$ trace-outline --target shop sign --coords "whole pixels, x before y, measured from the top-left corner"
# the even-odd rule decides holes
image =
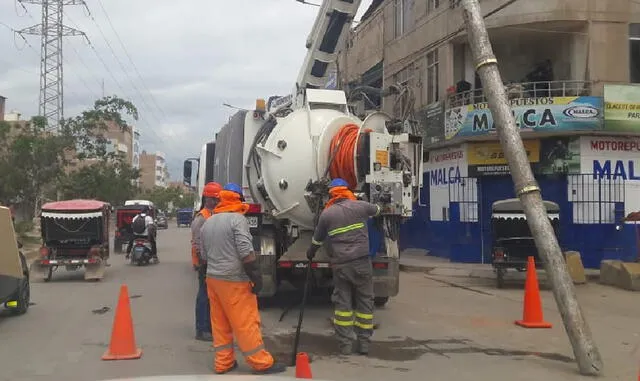
[[[581,164],[579,159],[580,145],[579,139],[563,137],[564,138],[552,138],[529,140],[523,141],[532,169],[536,174],[556,174],[579,173]],[[491,142],[489,143],[469,143],[468,148],[469,176],[507,175],[511,172],[499,142]]]
[[[466,166],[465,150],[462,147],[457,149],[441,151],[434,151],[429,153],[429,160],[427,164],[426,173],[430,186],[445,186],[452,184],[460,183],[464,175],[461,166]]]
[[[510,100],[512,111],[518,127],[524,131],[547,132],[578,131],[602,130],[602,97],[582,96],[577,97],[522,98]],[[487,103],[477,103],[447,110],[445,117],[445,139],[468,136],[478,136],[496,133],[496,126]]]
[[[607,131],[630,132],[640,132],[640,86],[632,85],[616,85],[604,84],[604,127]]]
[[[501,142],[481,142],[468,144],[468,159],[470,176],[502,175],[510,172],[509,167],[500,143]],[[536,162],[539,160],[540,140],[526,140],[523,141],[528,158],[530,162]]]
[[[634,139],[614,137],[604,137],[600,138],[588,137],[582,137],[585,141],[583,146],[585,150],[583,154],[588,171],[593,173],[593,179],[629,180],[636,181],[640,180],[640,139]]]
[[[593,160],[593,179],[599,179],[616,180],[620,179],[625,180],[633,180],[635,181],[640,180],[640,167],[636,168],[634,160]]]
[[[481,142],[477,143],[468,143],[468,161],[469,165],[488,165],[507,164],[500,142]],[[524,140],[523,143],[530,162],[539,162],[540,141],[536,139],[534,140]]]

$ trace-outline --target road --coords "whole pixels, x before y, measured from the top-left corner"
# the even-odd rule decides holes
[[[181,374],[212,374],[212,352],[210,344],[195,341],[193,317],[196,279],[191,267],[188,250],[189,230],[172,227],[159,233],[158,242],[161,264],[141,268],[128,265],[121,255],[113,255],[103,282],[85,282],[81,272],[57,271],[50,283],[36,282],[32,284],[32,306],[26,315],[19,317],[0,317],[0,380],[45,380],[90,381],[122,377]],[[571,350],[550,294],[545,291],[544,302],[546,318],[555,325],[550,330],[527,330],[514,326],[513,321],[521,316],[521,289],[500,290],[468,280],[430,278],[423,274],[405,273],[401,279],[401,294],[375,313],[381,327],[376,331],[370,357],[340,357],[335,354],[337,349],[328,320],[332,309],[325,300],[316,300],[306,314],[301,349],[314,355],[312,370],[316,379],[335,380],[389,380],[392,376],[421,381],[428,374],[430,380],[494,380],[507,377],[513,380],[578,380]],[[629,306],[633,294],[606,298],[596,284],[586,297],[587,315],[593,315],[592,327],[603,352],[608,379],[632,379],[636,370],[637,308]],[[129,286],[137,342],[143,349],[142,360],[107,362],[99,360],[108,345],[114,310],[121,283]],[[278,358],[288,359],[297,313],[295,309],[278,322],[282,309],[276,305],[262,311],[266,347]],[[604,300],[614,303],[609,317],[602,305]],[[249,372],[244,364],[237,373]]]

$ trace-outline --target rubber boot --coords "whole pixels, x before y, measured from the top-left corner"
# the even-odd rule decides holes
[[[370,344],[369,341],[362,340],[358,340],[357,345],[357,353],[361,355],[368,355],[369,353],[369,348]]]
[[[195,339],[199,341],[212,342],[213,338],[212,333],[208,332],[197,332],[196,335]]]
[[[278,362],[274,362],[274,364],[269,368],[264,370],[258,371],[255,370],[251,373],[258,375],[263,375],[281,373],[286,371],[288,367],[284,364]]]

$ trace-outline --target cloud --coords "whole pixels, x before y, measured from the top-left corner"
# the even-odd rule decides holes
[[[199,153],[201,144],[214,138],[214,131],[225,123],[234,110],[223,107],[222,102],[244,107],[252,106],[256,98],[291,92],[306,51],[305,42],[315,19],[318,8],[290,0],[181,0],[86,0],[89,11],[80,6],[66,6],[64,10],[65,24],[86,32],[90,45],[77,35],[64,38],[64,66],[65,116],[71,116],[91,106],[96,97],[114,94],[130,100],[140,109],[140,120],[136,123],[142,134],[141,140],[144,150],[166,152],[172,178],[180,178],[183,158]],[[25,4],[27,12],[14,0],[0,2],[0,13],[4,26],[0,24],[0,95],[7,97],[7,108],[19,110],[23,115],[35,115],[38,111],[40,37],[27,35],[28,46],[19,37],[15,39],[10,27],[17,30],[40,22],[40,6]],[[364,0],[359,11],[360,16],[372,1]]]

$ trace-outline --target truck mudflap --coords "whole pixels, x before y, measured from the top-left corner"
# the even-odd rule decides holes
[[[399,262],[397,258],[387,257],[375,257],[373,260],[373,272],[374,294],[376,298],[388,298],[397,296],[399,292],[399,276],[400,272],[399,267]]]

